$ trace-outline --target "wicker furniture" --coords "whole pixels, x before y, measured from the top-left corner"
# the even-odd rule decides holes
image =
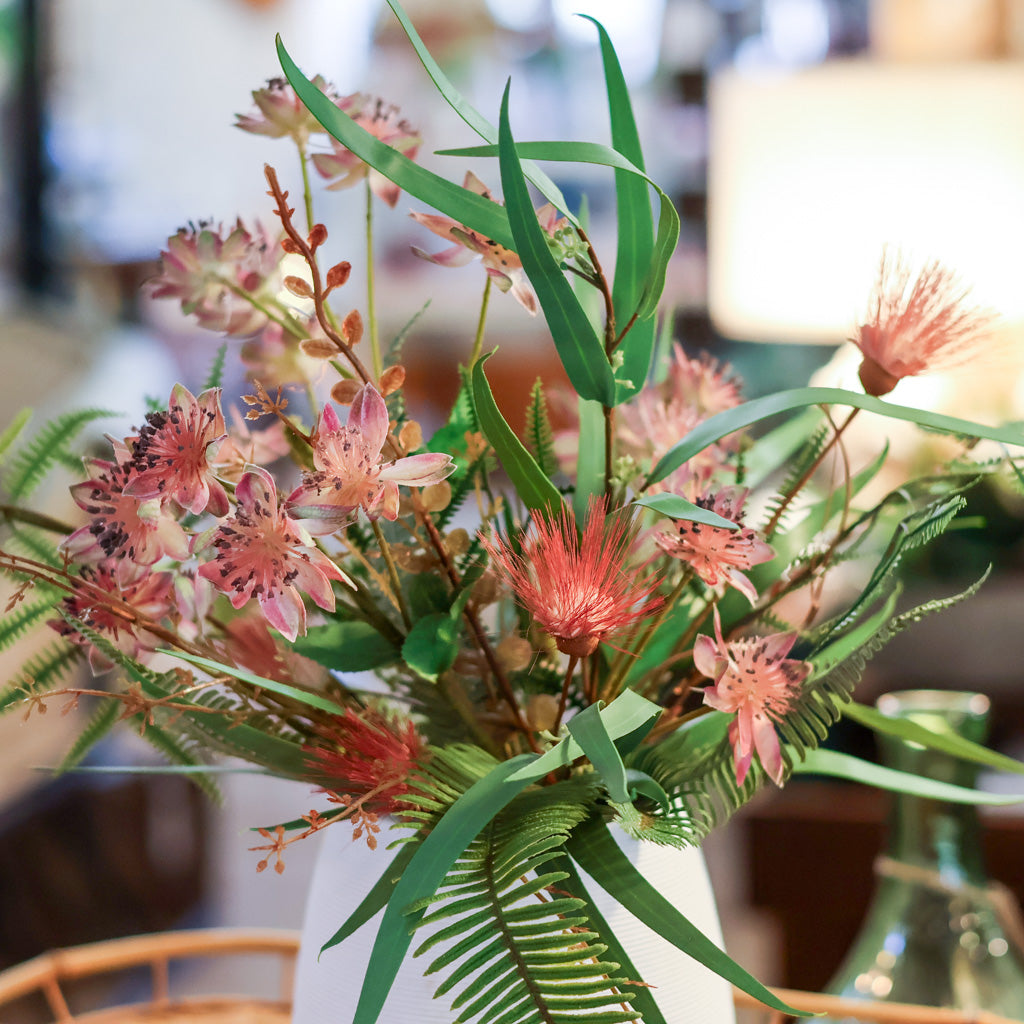
[[[0,1024],[19,1019],[11,1016],[12,1008],[34,996],[55,1024],[289,1024],[292,968],[299,940],[295,931],[208,929],[135,936],[49,952],[0,973]],[[222,957],[243,957],[268,955],[279,961],[280,993],[278,1000],[253,999],[244,995],[192,996],[173,994],[169,968],[172,961]],[[856,1014],[856,1020],[878,1024],[1014,1024],[1008,1019],[992,1014],[878,1003],[859,1003],[795,990],[775,990],[782,1000],[798,1008],[839,1018]],[[144,1001],[76,1012],[69,994],[76,985],[141,969],[150,975],[150,997]],[[734,994],[742,1024],[781,1024],[788,1019],[741,992]]]

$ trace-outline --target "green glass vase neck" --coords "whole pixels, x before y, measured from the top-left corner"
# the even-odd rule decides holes
[[[885,857],[891,862],[934,874],[936,885],[984,885],[986,876],[981,850],[978,815],[974,806],[900,794],[895,797],[890,815]],[[989,702],[982,694],[955,691],[908,691],[886,695],[879,700],[879,709],[888,716],[909,720],[942,734],[955,735],[980,743],[987,738]],[[969,788],[974,786],[978,772],[975,766],[951,755],[886,735],[880,740],[882,758],[888,766],[928,778]]]

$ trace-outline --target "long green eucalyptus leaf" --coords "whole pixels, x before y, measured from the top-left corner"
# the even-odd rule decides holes
[[[579,430],[576,458],[576,487],[573,493],[573,506],[577,521],[584,522],[591,496],[603,494],[605,465],[605,429],[604,414],[600,403],[577,398]]]
[[[1018,774],[1024,774],[1024,762],[998,753],[954,734],[939,733],[908,719],[887,716],[875,709],[857,702],[842,705],[841,711],[844,716],[877,732],[920,744],[986,767]]]
[[[353,119],[343,112],[302,73],[278,37],[277,44],[279,59],[286,76],[297,94],[313,115],[328,132],[357,156],[411,195],[484,236],[514,250],[515,246],[505,210],[498,204],[459,186],[427,170],[361,128]]]
[[[928,411],[887,403],[873,396],[836,388],[809,387],[784,391],[753,400],[708,418],[688,434],[659,460],[644,483],[643,488],[661,480],[709,445],[728,435],[775,415],[816,405],[842,405],[855,407],[887,417],[911,422],[923,427],[946,433],[981,438],[1018,446],[1024,445],[1024,430],[1019,426],[989,426]]]
[[[514,240],[512,248],[517,254],[536,293],[557,351],[576,394],[609,406],[614,404],[616,387],[613,372],[601,340],[595,332],[585,311],[549,247],[548,238],[537,218],[512,136],[509,121],[509,87],[507,83],[501,104],[498,153],[502,184],[509,224]]]
[[[1011,795],[992,793],[939,781],[886,767],[841,752],[819,748],[805,752],[802,762],[794,756],[793,774],[822,775],[844,779],[888,790],[946,802],[993,806],[1004,806],[1024,802],[1024,793]]]
[[[666,492],[662,492],[635,499],[632,504],[648,508],[664,516],[674,519],[680,519],[700,523],[731,531],[740,529],[738,524],[727,519],[709,509],[701,507],[679,495]]]
[[[767,988],[741,967],[701,932],[644,878],[611,836],[603,820],[593,817],[574,830],[567,847],[570,856],[619,904],[675,946],[739,988],[773,1008],[798,1017],[800,1012],[782,1002]]]
[[[344,713],[344,707],[335,701],[312,692],[284,683],[262,677],[249,671],[177,650],[165,649],[161,653],[177,658],[204,669],[216,676],[228,676],[321,710],[336,714]]]
[[[568,722],[568,731],[601,777],[612,801],[619,804],[630,803],[630,798],[626,770],[620,754],[607,730],[607,726],[600,714],[601,701],[586,708]]]
[[[484,371],[484,364],[492,353],[488,353],[477,360],[472,369],[473,400],[481,429],[491,444],[522,501],[530,510],[541,510],[553,514],[562,506],[562,497],[556,488],[512,430],[498,408]]]
[[[386,0],[407,36],[422,64],[442,97],[468,126],[489,143],[497,143],[498,131],[455,87],[445,74],[425,45],[407,14],[396,0]],[[577,223],[557,185],[538,167],[530,161],[524,161],[523,168],[526,176],[550,202],[573,222]]]
[[[650,259],[654,249],[654,224],[647,184],[635,175],[616,169],[615,175],[617,226],[617,252],[612,296],[616,317],[616,330],[621,332],[634,312],[639,310],[642,298],[656,289],[655,306],[664,286],[664,274],[660,274],[660,288],[657,282],[648,283],[647,274],[655,268]],[[633,113],[630,96],[615,49],[603,25],[594,18],[584,14],[580,15],[593,23],[598,32],[609,108],[612,146],[643,172],[645,166],[640,138]],[[653,353],[656,325],[652,317],[638,315],[638,319],[622,340],[618,349],[623,361],[620,376],[633,383],[623,398],[641,386],[646,379]]]

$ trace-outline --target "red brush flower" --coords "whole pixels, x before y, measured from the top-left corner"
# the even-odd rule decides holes
[[[870,300],[867,322],[860,326],[854,341],[864,356],[859,374],[866,393],[877,396],[888,394],[903,377],[951,369],[966,363],[977,350],[980,332],[991,323],[992,315],[983,310],[964,306],[966,290],[960,286],[954,273],[935,261],[925,265],[914,282],[904,262],[883,253],[877,284]]]
[[[531,535],[523,535],[520,554],[507,540],[483,541],[496,574],[507,582],[539,625],[554,638],[558,649],[569,656],[584,657],[593,653],[601,641],[655,611],[661,600],[652,595],[659,581],[626,564],[636,533],[627,517],[608,514],[602,501],[591,500],[582,534],[578,533],[575,517],[567,506],[551,519],[539,516],[534,521]]]
[[[366,798],[361,807],[376,813],[390,813],[401,807],[401,799],[409,790],[409,780],[425,752],[425,744],[410,721],[400,723],[389,718],[380,710],[368,708],[357,713],[349,708],[322,731],[322,743],[306,747],[307,761],[317,780],[325,789],[353,798]]]

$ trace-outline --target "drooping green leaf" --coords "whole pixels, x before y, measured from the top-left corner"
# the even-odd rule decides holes
[[[817,405],[842,405],[851,406],[884,416],[914,423],[922,427],[944,433],[992,440],[1016,446],[1024,446],[1024,430],[1019,425],[991,426],[918,409],[893,404],[869,395],[833,388],[810,387],[784,391],[758,398],[710,417],[699,425],[661,457],[645,481],[644,488],[663,479],[687,461],[721,438],[776,415]]]
[[[449,181],[425,169],[393,148],[381,142],[342,111],[304,75],[292,59],[278,36],[277,44],[278,56],[285,75],[299,97],[317,120],[330,134],[361,159],[411,195],[469,228],[514,251],[515,245],[505,210],[498,204]]]
[[[739,525],[719,515],[711,510],[697,505],[679,495],[667,492],[661,492],[634,499],[633,504],[651,509],[671,519],[685,520],[708,525],[723,529],[734,530],[739,529]]]
[[[770,1007],[798,1017],[801,1012],[789,1006],[740,966],[701,932],[644,878],[616,843],[603,820],[593,817],[575,830],[567,845],[570,856],[589,875],[620,905],[636,916],[665,939],[734,985]]]
[[[182,651],[166,649],[160,652],[166,655],[180,659],[203,669],[215,676],[228,676],[256,687],[273,692],[314,708],[334,714],[342,714],[345,708],[336,701],[317,693],[275,680],[269,679],[235,666],[227,665]]]
[[[347,672],[366,671],[399,661],[400,653],[393,643],[367,623],[356,621],[334,622],[309,628],[305,636],[297,638],[293,645],[295,651],[333,670]]]
[[[498,140],[498,130],[464,98],[444,73],[423,42],[408,16],[397,0],[388,0],[389,5],[409,39],[418,57],[443,98],[471,129],[488,142],[496,144]],[[523,166],[525,175],[553,205],[572,221],[576,223],[561,192],[552,180],[532,162],[524,162]]]
[[[908,719],[887,716],[875,709],[858,702],[852,702],[842,706],[842,715],[877,732],[922,745],[992,769],[1024,775],[1024,763],[975,743],[955,734],[939,733]]]
[[[562,505],[561,495],[506,422],[496,404],[484,371],[487,354],[478,359],[472,369],[473,397],[478,421],[485,436],[493,447],[520,498],[529,509],[554,514]]]
[[[1005,806],[1024,802],[1024,793],[1010,795],[993,793],[935,780],[875,764],[845,753],[820,748],[806,753],[801,760],[795,762],[793,768],[795,774],[821,775],[853,781],[891,791],[952,803],[959,803],[983,806]],[[1024,764],[1017,770],[1024,774]]]
[[[600,714],[603,703],[599,701],[580,712],[568,721],[568,731],[587,757],[602,780],[612,801],[619,804],[628,803],[630,799],[625,766]]]
[[[603,411],[600,403],[589,401],[579,398],[577,402],[579,422],[576,474],[576,488],[573,494],[573,509],[578,522],[584,522],[590,498],[603,493],[605,470],[605,427]]]
[[[548,245],[548,237],[537,219],[509,125],[509,85],[503,96],[499,126],[498,160],[509,223],[514,240],[513,246],[536,293],[555,346],[571,384],[579,395],[609,406],[615,403],[615,382],[612,369],[602,343]]]
[[[403,643],[402,656],[405,663],[422,677],[434,681],[453,664],[460,650],[460,641],[458,623],[451,615],[444,613],[435,613],[419,619],[414,625]]]

